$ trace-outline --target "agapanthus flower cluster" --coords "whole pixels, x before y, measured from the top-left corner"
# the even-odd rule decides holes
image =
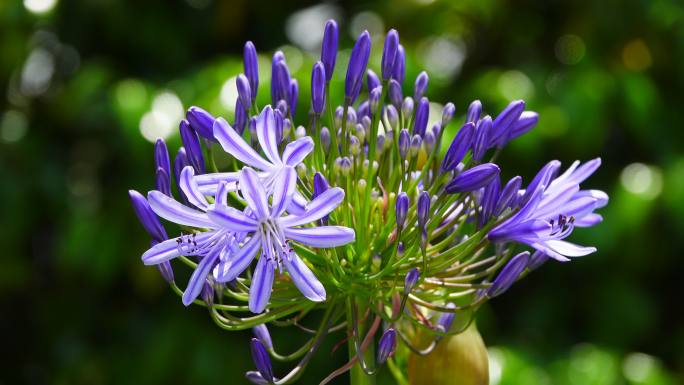
[[[387,32],[378,74],[368,67],[372,41],[368,32],[360,34],[351,52],[343,90],[330,85],[337,59],[338,29],[334,20],[326,24],[320,60],[312,65],[310,101],[300,103],[298,81],[291,76],[284,53],[277,51],[271,60],[270,105],[258,105],[258,60],[255,46],[249,41],[244,47],[244,73],[236,77],[238,96],[233,124],[198,107],[191,107],[179,127],[183,144],[172,161],[165,142],[158,139],[154,150],[156,188],[145,196],[130,190],[134,210],[153,241],[142,257],[143,264],[156,265],[186,306],[194,303],[206,307],[212,319],[225,330],[254,329],[251,350],[257,370],[245,374],[255,384],[286,384],[296,380],[326,337],[347,343],[351,361],[325,379],[324,383],[355,366],[371,376],[392,357],[399,342],[418,354],[428,354],[443,337],[463,331],[480,305],[510,288],[516,281],[549,259],[564,261],[594,252],[595,248],[576,245],[566,240],[576,227],[591,227],[603,219],[594,211],[607,203],[607,194],[597,190],[582,190],[580,186],[600,165],[600,159],[574,163],[562,173],[560,161],[548,162],[528,184],[519,175],[504,181],[495,159],[508,142],[533,129],[539,116],[518,99],[494,116],[486,115],[480,101],[473,101],[464,112],[465,121],[456,121],[456,106],[448,102],[434,125],[429,126],[428,73],[420,72],[412,86],[406,79],[406,55],[396,30]],[[276,352],[266,325],[295,328],[312,336],[302,348],[287,356]],[[188,283],[176,286],[171,261],[179,261],[193,270]],[[289,373],[277,376],[271,365],[271,358],[281,361],[299,361]],[[306,125],[296,125],[297,105],[309,105]],[[418,332],[433,335],[428,346],[414,339]],[[331,93],[345,93],[340,106],[331,105]],[[306,315],[319,312],[317,327],[309,326]],[[176,225],[170,238],[159,218]],[[215,169],[218,157],[228,170]],[[445,132],[456,133],[449,144]]]

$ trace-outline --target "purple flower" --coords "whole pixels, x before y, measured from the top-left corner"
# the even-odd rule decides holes
[[[320,114],[323,112],[325,105],[325,83],[326,81],[325,68],[322,62],[318,61],[313,67],[312,72],[311,88],[312,102],[312,108],[315,114]]]
[[[602,220],[600,215],[593,213],[595,209],[605,206],[608,200],[607,195],[599,190],[580,190],[578,185],[591,175],[600,165],[600,159],[597,158],[580,166],[580,162],[575,162],[566,172],[549,182],[550,176],[554,174],[557,162],[552,162],[542,169],[543,173],[533,180],[528,189],[534,189],[519,211],[489,232],[488,237],[493,242],[503,242],[514,241],[528,245],[552,258],[562,261],[569,261],[568,257],[584,256],[597,250],[593,247],[584,247],[562,240],[572,233],[575,226],[584,227],[593,226]]]
[[[441,168],[444,171],[452,171],[464,157],[471,146],[475,130],[475,126],[472,122],[468,122],[460,129],[450,145],[442,161]]]
[[[424,95],[427,88],[429,79],[427,73],[423,70],[417,77],[415,82],[414,89],[414,100],[420,100]]]
[[[517,100],[509,103],[509,104],[494,120],[492,126],[492,133],[489,143],[490,147],[495,146],[502,148],[510,140],[511,134],[511,128],[521,115],[525,107],[525,102],[521,100]]]
[[[263,379],[268,383],[272,383],[274,380],[272,365],[268,353],[260,340],[256,338],[252,338],[251,343],[251,351],[253,360],[256,366],[258,371]]]
[[[251,99],[253,100],[256,98],[259,81],[258,74],[258,59],[256,49],[254,45],[251,41],[249,41],[245,44],[243,52],[244,62],[244,73],[247,78],[249,82],[251,93]]]
[[[416,111],[413,129],[413,134],[417,134],[423,137],[427,128],[428,119],[429,115],[429,102],[427,98],[423,97],[419,99],[419,102]]]
[[[163,139],[159,138],[155,143],[154,151],[155,167],[157,169],[161,168],[165,171],[167,175],[171,174],[170,158],[166,144]]]
[[[473,154],[472,159],[479,162],[484,156],[485,152],[489,149],[489,138],[492,132],[492,122],[491,117],[487,115],[482,119],[478,122],[475,136],[473,144]]]
[[[298,101],[299,89],[298,82],[295,78],[290,81],[289,88],[288,97],[287,101],[290,109],[290,113],[294,118],[296,111]]]
[[[399,37],[398,33],[395,29],[391,29],[387,34],[384,45],[383,51],[381,62],[381,69],[383,80],[388,80],[392,75],[393,69],[395,62],[399,41]]]
[[[479,217],[479,222],[480,226],[484,226],[491,218],[493,214],[500,195],[501,184],[500,179],[497,175],[489,184],[485,186],[480,204],[482,208]]]
[[[253,169],[246,167],[240,172],[239,183],[240,191],[249,209],[242,212],[226,205],[217,205],[206,213],[212,221],[221,225],[224,230],[239,233],[245,233],[248,239],[232,257],[230,265],[224,270],[219,270],[216,279],[219,283],[231,281],[248,268],[260,249],[260,255],[252,279],[249,297],[249,309],[255,313],[261,313],[265,308],[270,298],[275,269],[283,269],[288,272],[295,285],[305,297],[313,301],[324,301],[326,297],[325,289],[307,266],[289,245],[290,240],[313,247],[323,248],[340,246],[354,241],[356,235],[352,229],[339,226],[327,226],[302,228],[298,226],[316,221],[329,213],[341,203],[344,197],[344,190],[335,187],[327,190],[308,204],[306,212],[300,215],[291,214],[281,217],[285,210],[289,206],[295,191],[297,176],[293,167],[287,165],[279,172],[275,182],[271,203],[258,175]]]
[[[190,125],[187,120],[181,120],[180,127],[180,133],[183,144],[187,152],[188,159],[190,163],[195,169],[196,173],[202,174],[206,171],[205,166],[204,159],[200,142],[196,132]]]
[[[471,168],[458,175],[450,182],[446,185],[445,190],[448,193],[456,193],[473,191],[485,186],[491,182],[494,178],[498,177],[500,170],[496,164],[490,163],[485,163]]]
[[[539,117],[537,112],[529,111],[524,111],[520,116],[518,120],[511,126],[510,131],[510,135],[509,140],[516,138],[528,132],[535,127],[538,122]]]
[[[402,45],[398,44],[397,50],[392,70],[392,78],[399,82],[401,84],[403,84],[405,77],[405,51]]]
[[[328,20],[326,23],[323,38],[321,54],[321,60],[325,67],[326,80],[329,81],[332,77],[336,61],[336,57],[338,48],[338,28],[337,23],[333,20]]]
[[[467,111],[466,122],[476,123],[479,119],[481,114],[482,109],[482,105],[480,101],[479,100],[475,100],[470,104]]]
[[[346,103],[353,104],[358,96],[361,88],[363,75],[365,73],[370,54],[371,40],[368,31],[364,31],[357,40],[351,54],[347,71],[345,86],[345,91]]]
[[[493,215],[498,216],[502,214],[504,210],[508,208],[512,208],[513,204],[517,197],[521,186],[522,180],[521,176],[516,176],[509,181],[502,190],[498,200],[494,209]]]
[[[380,339],[378,346],[377,361],[379,365],[385,363],[388,358],[393,355],[396,348],[397,341],[396,338],[396,331],[392,328],[388,328],[383,334]]]
[[[488,288],[486,293],[489,298],[493,298],[501,294],[506,291],[516,282],[520,275],[525,269],[529,261],[530,253],[526,251],[518,254],[509,261],[500,272],[490,287]]]
[[[213,134],[213,123],[215,119],[213,116],[203,109],[197,106],[193,106],[188,109],[186,114],[186,118],[192,128],[197,132],[203,137],[212,140],[214,139]]]

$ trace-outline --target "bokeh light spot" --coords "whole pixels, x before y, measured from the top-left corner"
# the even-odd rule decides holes
[[[439,80],[450,80],[460,72],[463,63],[466,57],[466,47],[461,39],[449,36],[433,37],[421,43],[418,49],[420,57],[429,75]]]
[[[527,75],[517,70],[510,70],[501,74],[498,80],[497,85],[500,94],[507,100],[520,99],[529,99],[534,93],[534,85]]]
[[[349,32],[352,38],[355,39],[365,30],[367,29],[373,39],[379,39],[385,32],[384,22],[380,16],[373,12],[365,11],[359,13],[352,18]]]
[[[656,366],[656,361],[652,356],[642,353],[631,353],[625,357],[622,367],[623,374],[627,380],[638,383],[645,382],[647,379],[653,372]]]
[[[140,108],[145,102],[147,98],[147,92],[144,85],[141,81],[134,79],[127,79],[118,83],[115,89],[115,97],[117,102],[123,109],[132,110]]]
[[[500,383],[505,362],[504,355],[502,351],[496,347],[488,348],[489,371],[489,375],[490,385],[497,385]]]
[[[14,110],[9,110],[4,113],[0,122],[0,137],[4,143],[15,143],[22,139],[25,135],[28,129],[28,124],[26,116],[21,112]]]
[[[652,65],[652,59],[650,51],[645,42],[641,39],[636,39],[627,43],[623,49],[622,56],[623,63],[627,69],[634,71],[642,71],[648,68]]]
[[[278,50],[282,51],[285,56],[287,65],[291,73],[292,74],[296,73],[301,67],[303,63],[303,58],[302,51],[296,47],[291,45],[284,45],[286,46],[279,47]]]
[[[152,110],[144,114],[140,122],[140,131],[143,137],[150,142],[154,142],[157,138],[161,138],[165,139],[169,137],[176,127],[176,125],[183,117],[183,105],[177,95],[169,91],[165,91],[158,94],[154,99],[152,105]]]
[[[657,167],[651,166],[641,163],[632,163],[623,169],[620,178],[623,187],[629,192],[647,199],[652,199],[657,197],[662,190],[662,172]]]
[[[222,106],[224,108],[230,112],[235,112],[235,104],[239,95],[237,90],[236,81],[236,77],[232,77],[225,81],[221,89],[219,98]]]
[[[57,3],[57,0],[24,0],[23,2],[26,9],[30,12],[36,14],[43,14],[53,10]]]
[[[555,44],[555,54],[557,59],[562,63],[568,65],[573,65],[579,63],[586,53],[586,47],[584,41],[577,35],[568,34],[560,37]]]
[[[52,77],[54,73],[55,65],[55,61],[52,53],[45,49],[41,48],[36,48],[29,55],[23,68],[21,75],[21,91],[24,95],[31,96],[37,96],[43,93],[49,88]]]
[[[299,10],[290,15],[287,19],[285,27],[286,34],[289,40],[303,49],[309,51],[316,51],[320,50],[325,24],[328,19],[334,19],[339,20],[339,9],[333,5],[327,4],[321,4]]]

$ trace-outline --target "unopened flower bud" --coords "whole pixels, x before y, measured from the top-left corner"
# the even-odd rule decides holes
[[[403,97],[402,89],[401,84],[397,81],[392,78],[389,82],[388,94],[390,102],[397,108],[401,108]]]
[[[306,130],[304,126],[298,126],[295,131],[295,138],[298,139],[303,137],[306,136]]]
[[[325,106],[325,91],[326,81],[324,65],[323,63],[319,61],[313,66],[312,73],[311,90],[312,104],[312,108],[315,113],[320,115],[323,111]]]
[[[248,114],[243,106],[240,98],[236,99],[235,112],[234,122],[233,127],[236,132],[240,135],[243,133],[248,119]]]
[[[245,45],[243,50],[244,64],[244,72],[249,82],[251,93],[251,99],[253,100],[256,98],[258,85],[259,84],[258,75],[258,59],[256,50],[254,44],[249,40]]]
[[[417,156],[422,145],[422,139],[420,135],[417,134],[412,136],[410,147],[410,156],[413,157]]]
[[[326,23],[323,37],[321,55],[321,60],[325,67],[326,80],[329,81],[332,77],[336,61],[336,57],[338,48],[338,28],[337,23],[333,20],[328,20]]]
[[[399,154],[402,160],[406,159],[409,150],[411,139],[408,130],[404,128],[400,131],[398,139],[398,146]]]
[[[407,119],[412,115],[414,108],[414,99],[410,97],[405,97],[401,107],[402,113],[405,119]]]
[[[401,84],[403,84],[405,76],[405,52],[403,46],[399,43],[395,57],[392,74],[392,78],[396,80]]]
[[[382,153],[384,151],[385,145],[385,141],[386,139],[384,134],[379,132],[376,141],[376,150],[378,155]]]
[[[259,325],[255,326],[252,330],[256,338],[259,339],[266,349],[272,349],[273,345],[272,344],[272,340],[268,328],[264,323]]]
[[[357,123],[355,134],[361,143],[364,143],[366,135],[366,131],[363,126],[364,125],[358,125]]]
[[[385,80],[389,79],[392,75],[399,43],[399,37],[398,33],[395,29],[391,29],[387,34],[384,45],[383,50],[381,61],[382,78]]]
[[[404,227],[408,210],[410,204],[408,195],[405,192],[401,192],[397,197],[395,205],[395,214],[397,227],[400,229]]]
[[[416,111],[414,122],[413,130],[413,134],[419,134],[422,138],[425,134],[427,127],[428,120],[429,114],[429,103],[428,98],[422,97],[419,101]]]
[[[426,191],[422,191],[419,195],[416,209],[419,227],[423,228],[427,222],[429,216],[430,206],[431,201],[430,196]]]
[[[372,90],[379,86],[381,86],[381,83],[376,73],[370,69],[368,69],[367,72],[367,90]]]
[[[498,176],[500,171],[499,167],[495,164],[491,163],[486,163],[471,168],[458,175],[450,182],[446,185],[445,190],[448,193],[456,193],[473,191],[485,186]]]
[[[503,268],[487,291],[487,295],[489,298],[493,298],[501,294],[510,288],[515,282],[527,266],[529,261],[530,253],[526,251],[518,254],[511,259]]]
[[[352,167],[352,163],[350,159],[351,158],[344,156],[341,160],[340,164],[340,168],[342,175],[347,176],[348,176],[350,172]]]
[[[369,107],[372,114],[376,114],[378,110],[379,106],[379,103],[382,92],[382,86],[379,86],[371,90],[369,97]]]
[[[330,132],[328,128],[326,127],[322,127],[321,129],[320,136],[320,140],[323,147],[324,151],[328,152],[330,147],[331,141]]]
[[[188,109],[186,114],[186,118],[190,124],[191,127],[196,131],[203,137],[207,139],[214,140],[213,129],[213,123],[215,119],[213,116],[203,109],[197,106],[193,106]]]
[[[385,108],[389,125],[394,129],[398,129],[399,117],[399,115],[397,109],[392,105],[386,105]]]
[[[417,77],[415,82],[414,91],[414,100],[420,100],[424,95],[428,85],[428,76],[426,72],[422,71]]]
[[[351,136],[349,139],[349,145],[350,153],[355,156],[359,155],[360,149],[360,143],[359,139],[355,136]]]
[[[345,83],[345,97],[348,104],[353,104],[358,96],[361,89],[363,75],[366,71],[367,66],[370,54],[371,44],[370,34],[366,31],[363,31],[357,40],[352,50],[349,61]]]
[[[273,382],[274,378],[271,361],[267,351],[263,344],[260,340],[256,338],[252,338],[251,343],[251,351],[253,360],[257,369],[263,378],[265,380],[269,383]]]
[[[479,162],[484,156],[489,147],[489,137],[492,131],[492,122],[491,117],[488,115],[482,119],[478,122],[474,139],[472,147],[472,156],[473,160]]]
[[[179,127],[182,141],[185,148],[190,162],[195,170],[196,174],[201,174],[205,173],[205,164],[200,142],[196,132],[190,125],[187,120],[182,120]]]
[[[444,171],[451,171],[459,164],[470,148],[472,143],[473,137],[475,133],[475,124],[468,122],[459,131],[453,140],[445,155],[442,162],[441,169]]]
[[[423,143],[425,147],[426,153],[429,154],[433,151],[436,143],[436,139],[432,131],[428,130],[425,134],[423,138]]]
[[[389,357],[393,355],[396,348],[396,331],[392,328],[388,328],[383,334],[380,339],[378,346],[377,362],[380,364],[384,364]]]
[[[241,101],[243,108],[247,109],[251,106],[252,100],[252,94],[250,84],[248,78],[243,74],[239,74],[236,79],[236,85],[238,93],[239,98]]]
[[[442,113],[442,118],[441,123],[443,127],[446,127],[450,122],[452,120],[455,113],[455,106],[453,103],[449,102],[444,107]]]
[[[405,277],[404,294],[406,295],[410,293],[416,285],[417,284],[420,277],[420,271],[416,268],[414,268],[409,271]]]
[[[475,123],[479,120],[481,113],[482,109],[482,105],[480,101],[476,100],[472,102],[471,103],[468,108],[466,118],[466,123],[471,122],[471,123]]]

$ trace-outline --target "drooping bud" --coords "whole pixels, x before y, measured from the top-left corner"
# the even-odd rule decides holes
[[[443,312],[439,317],[437,321],[435,326],[436,330],[440,332],[445,333],[449,332],[455,318],[455,313],[451,312]],[[457,307],[452,303],[447,303],[445,307],[450,309],[454,309]]]
[[[492,124],[492,133],[489,143],[490,147],[496,146],[500,148],[504,146],[509,140],[513,124],[518,120],[525,108],[525,102],[521,100],[517,100],[511,102],[494,120]]]
[[[398,33],[395,29],[391,29],[387,34],[384,45],[381,63],[382,74],[383,80],[389,79],[392,75],[399,43],[399,37]]]
[[[531,111],[524,111],[520,116],[518,120],[514,123],[510,129],[510,135],[509,140],[516,138],[528,132],[535,127],[538,122],[539,117],[538,113]]]
[[[388,328],[383,334],[380,339],[378,346],[377,360],[378,364],[384,364],[389,357],[393,355],[396,348],[396,331],[392,328]]]
[[[445,190],[448,193],[457,193],[474,191],[489,184],[493,179],[499,175],[500,169],[496,164],[490,163],[485,163],[471,168],[458,175],[450,182],[446,185]]]
[[[474,100],[469,106],[467,112],[466,119],[466,123],[470,122],[475,123],[479,120],[481,113],[482,109],[482,105],[480,101],[478,100]]]
[[[186,113],[186,118],[190,124],[191,127],[203,137],[207,139],[214,140],[213,129],[213,123],[215,119],[214,117],[202,108],[195,106],[191,106]]]
[[[379,86],[371,90],[369,97],[369,107],[372,114],[376,114],[378,110],[380,98],[382,94],[382,86]]]
[[[368,31],[364,31],[357,40],[351,54],[347,71],[345,83],[345,96],[347,104],[353,104],[358,96],[361,88],[363,75],[366,71],[366,69],[370,55],[371,41]]]
[[[188,159],[195,170],[196,174],[201,174],[205,173],[205,164],[200,142],[196,132],[190,125],[188,121],[184,119],[180,123],[179,128],[182,142],[187,152]]]
[[[336,61],[336,57],[338,48],[338,28],[337,23],[333,20],[328,20],[326,23],[323,38],[321,54],[321,60],[325,67],[326,80],[329,81],[332,77]]]
[[[158,243],[166,240],[168,237],[162,224],[157,216],[151,208],[146,198],[138,192],[134,190],[129,190],[129,195],[134,211],[140,222],[154,241]]]
[[[257,93],[259,81],[258,74],[258,59],[256,50],[254,44],[250,41],[246,41],[243,52],[244,62],[244,73],[247,78],[249,82],[251,93],[251,100],[255,100]]]
[[[264,346],[268,350],[272,349],[273,345],[272,344],[272,340],[268,329],[265,324],[261,324],[251,328],[255,336]]]
[[[393,106],[397,108],[401,108],[403,99],[403,96],[401,84],[397,81],[392,78],[389,82],[388,95],[389,99]]]
[[[394,129],[398,129],[399,117],[397,109],[392,105],[386,105],[385,108],[389,125]]]
[[[442,113],[442,118],[441,123],[442,127],[446,127],[450,122],[452,120],[455,113],[455,106],[453,103],[449,102],[444,107]]]
[[[487,291],[487,295],[489,298],[493,298],[501,294],[510,288],[517,280],[528,264],[530,253],[526,251],[516,255],[506,264]]]
[[[271,363],[270,358],[263,344],[260,340],[256,338],[252,338],[251,343],[251,351],[253,360],[258,371],[262,375],[263,379],[270,383],[274,381],[274,377]]]
[[[311,89],[312,99],[312,108],[315,114],[320,114],[323,112],[325,105],[325,84],[326,80],[325,75],[325,68],[322,62],[320,61],[313,66],[312,73]]]
[[[503,213],[503,211],[511,206],[517,196],[521,186],[522,180],[521,176],[516,176],[510,180],[504,187],[496,204],[494,210],[493,215],[498,216]]]
[[[367,71],[367,90],[369,91],[374,89],[379,86],[381,86],[381,83],[377,75],[373,70],[369,69]]]
[[[410,156],[413,157],[417,156],[419,152],[422,145],[422,139],[420,135],[416,134],[412,136],[410,147]]]
[[[414,100],[420,100],[424,95],[426,91],[428,84],[428,76],[426,72],[422,71],[417,77],[415,82],[414,89]]]
[[[427,222],[428,218],[429,218],[430,204],[431,203],[430,196],[426,191],[422,191],[419,195],[417,203],[416,211],[418,220],[419,227],[423,228]]]
[[[404,192],[400,192],[396,199],[395,208],[396,225],[400,230],[404,228],[406,219],[408,211],[409,205],[409,196]]]
[[[427,124],[429,115],[429,103],[428,98],[422,97],[419,101],[416,111],[414,122],[413,130],[413,134],[419,135],[423,137],[427,128]]]
[[[236,79],[236,86],[238,91],[238,95],[243,107],[248,108],[252,105],[252,94],[249,81],[247,77],[243,74],[239,74]]]
[[[414,268],[409,271],[405,277],[404,294],[406,295],[410,293],[417,284],[420,277],[420,271],[416,268]]]
[[[240,136],[244,131],[246,124],[247,124],[248,114],[246,110],[243,106],[240,98],[236,99],[235,114],[234,123],[233,127]]]
[[[441,169],[444,171],[452,171],[464,157],[471,146],[475,130],[475,125],[470,122],[464,125],[459,131],[453,140],[448,149],[442,162]]]
[[[402,112],[403,116],[407,119],[412,115],[414,108],[414,99],[410,97],[406,96],[408,97],[405,97],[401,107]]]
[[[472,148],[473,148],[472,155],[473,153],[472,159],[478,162],[483,158],[486,152],[489,148],[489,138],[491,134],[492,130],[492,122],[491,117],[487,115],[477,123],[476,133]]]
[[[411,138],[408,130],[404,128],[400,130],[398,141],[398,148],[400,156],[402,160],[406,159],[409,150]]]

